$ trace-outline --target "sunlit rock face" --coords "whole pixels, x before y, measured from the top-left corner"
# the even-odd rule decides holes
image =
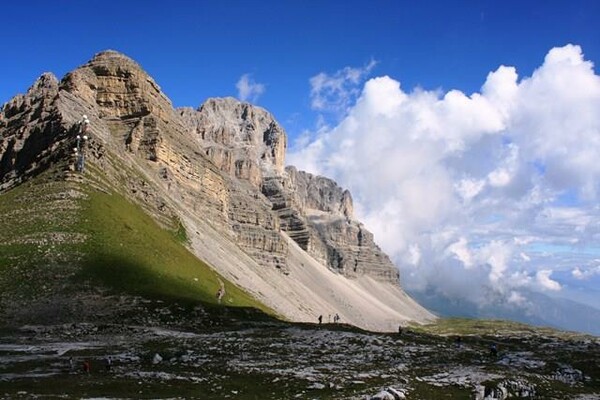
[[[398,270],[375,243],[372,234],[358,221],[353,218],[353,204],[350,192],[339,187],[333,180],[301,171],[290,166],[285,169],[285,174],[267,177],[263,183],[263,192],[270,200],[281,221],[281,226],[301,247],[315,258],[332,269],[349,277],[367,275],[379,280],[394,282],[398,282]]]
[[[259,188],[264,177],[283,173],[286,144],[286,136],[282,127],[277,123],[272,115],[262,108],[230,98],[213,98],[208,100],[196,110],[185,108],[179,110],[182,117],[187,120],[188,125],[194,132],[199,143],[205,150],[206,155],[223,171],[240,179],[246,180]]]
[[[267,110],[232,98],[209,99],[197,109],[186,108],[176,109],[154,80],[134,61],[122,54],[109,50],[97,54],[88,62],[67,74],[60,81],[51,74],[43,74],[26,93],[15,97],[0,109],[0,190],[9,189],[54,166],[59,179],[83,181],[85,177],[74,173],[74,147],[85,136],[86,164],[102,179],[88,183],[120,192],[139,204],[160,224],[167,226],[175,219],[184,224],[190,236],[188,246],[198,257],[209,262],[216,270],[291,320],[312,321],[324,308],[338,311],[349,323],[375,330],[395,330],[399,322],[409,320],[427,321],[434,317],[407,296],[399,285],[397,269],[375,243],[372,234],[353,217],[352,195],[330,179],[310,174],[285,165],[287,138],[284,130]]]
[[[270,201],[283,230],[307,252],[328,267],[347,276],[369,275],[379,280],[394,282],[398,280],[398,270],[373,241],[373,235],[353,218],[353,204],[350,192],[341,188],[331,179],[310,174],[290,166],[284,169],[286,141],[285,132],[270,113],[263,109],[231,98],[207,100],[198,110],[183,108],[178,111],[194,134],[207,155],[220,170],[239,179],[247,181],[262,192]]]

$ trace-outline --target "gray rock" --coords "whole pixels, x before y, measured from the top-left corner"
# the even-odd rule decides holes
[[[138,204],[160,224],[171,229],[174,221],[189,218],[203,221],[218,237],[217,241],[227,245],[206,251],[211,253],[233,247],[242,254],[240,262],[252,261],[267,271],[288,271],[288,243],[284,231],[314,258],[331,269],[350,278],[367,274],[381,281],[398,283],[398,270],[374,242],[373,235],[354,219],[351,195],[332,180],[284,167],[287,139],[284,130],[266,110],[231,98],[207,100],[199,109],[175,109],[156,83],[135,61],[115,51],[97,53],[90,61],[67,74],[60,82],[51,74],[43,74],[24,95],[18,95],[3,106],[0,112],[0,191],[13,187],[54,165],[59,173],[53,179],[86,183],[104,192],[116,189]],[[74,159],[73,151],[83,114],[89,118],[87,163],[104,172],[99,182],[73,172]],[[107,319],[119,307],[106,306],[115,300],[98,293],[82,300],[80,308],[95,316],[100,308]],[[23,238],[38,243],[54,243],[58,238],[43,233],[42,237]],[[86,236],[62,236],[58,239],[65,241],[86,241]],[[62,304],[49,302],[54,309],[69,309]],[[32,310],[15,303],[15,310]],[[39,311],[37,315],[55,315]],[[139,316],[140,320],[157,316]]]
[[[326,387],[324,384],[317,382],[315,382],[308,386],[308,389],[322,390],[323,389]]]
[[[282,175],[265,177],[262,188],[263,194],[269,198],[281,222],[281,227],[306,251],[331,269],[349,277],[367,275],[382,281],[398,282],[399,276],[398,270],[375,243],[373,236],[361,223],[353,219],[353,204],[350,192],[339,187],[333,180],[304,172],[288,166]]]
[[[378,393],[370,398],[370,400],[395,400],[395,399],[394,395],[386,390],[383,390]]]
[[[266,110],[231,98],[207,100],[198,110],[187,108],[177,109],[187,126],[194,132],[199,143],[208,157],[221,170],[260,189],[270,202],[271,207],[278,217],[277,225],[283,230],[307,252],[330,268],[347,276],[368,275],[380,280],[398,282],[398,270],[374,242],[373,237],[358,221],[353,220],[353,204],[350,192],[339,187],[333,180],[301,171],[289,166],[283,169],[287,138],[282,128]],[[248,248],[254,255],[261,258],[260,251],[281,246],[273,238],[263,237],[256,241],[256,235],[248,225],[245,210],[234,209],[230,216],[242,223],[233,227],[241,243],[261,243],[265,246],[257,250]],[[276,265],[285,269],[283,260],[277,260]],[[235,201],[230,203],[234,206],[241,204]]]
[[[395,397],[393,398],[396,400],[401,400],[406,398],[404,391],[390,387],[385,390],[390,393]]]

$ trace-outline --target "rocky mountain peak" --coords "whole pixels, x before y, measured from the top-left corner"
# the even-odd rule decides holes
[[[28,175],[47,165],[55,157],[61,157],[55,146],[56,139],[65,133],[61,128],[55,104],[59,92],[57,79],[52,73],[43,73],[34,83],[25,94],[19,94],[3,105],[0,111],[0,190],[5,187],[9,187],[23,180]]]
[[[273,211],[277,214],[281,228],[305,251],[331,269],[350,277],[368,275],[382,281],[398,283],[398,271],[391,261],[374,242],[372,234],[353,218],[353,204],[350,192],[342,188],[330,179],[300,171],[291,166],[285,167],[286,133],[270,113],[262,108],[230,98],[210,98],[196,110],[185,108],[177,110],[209,158],[222,171],[241,180],[249,182],[269,200]]]
[[[27,107],[41,102],[45,99],[47,103],[55,97],[58,91],[58,81],[54,74],[47,72],[41,75],[27,91],[25,94],[19,94],[2,106],[2,114],[4,118],[0,118],[0,122],[2,120],[8,119],[21,112],[26,111]]]
[[[171,101],[162,93],[160,88],[152,78],[143,70],[141,66],[127,56],[112,50],[107,50],[97,54],[87,63],[65,76],[61,82],[61,88],[80,98],[89,104],[97,104],[100,109],[99,117],[118,118],[122,119],[137,118],[152,114],[156,115],[163,119],[169,119],[173,113]]]
[[[50,72],[46,72],[41,75],[29,89],[27,95],[34,97],[44,96],[48,93],[56,93],[59,84],[58,80],[54,74]]]
[[[300,171],[292,166],[287,166],[286,172],[289,177],[291,187],[293,187],[299,198],[302,199],[302,208],[309,209],[330,213],[334,215],[342,216],[348,219],[353,219],[353,202],[352,197],[349,191],[340,187],[334,180],[321,176],[308,173],[304,171]]]
[[[283,173],[287,140],[285,132],[270,113],[263,108],[232,98],[210,98],[196,110],[185,108],[177,110],[188,126],[195,134],[198,141],[205,150],[207,156],[223,171],[252,183],[255,187],[259,187],[264,177]]]
[[[157,221],[182,220],[190,237],[189,245],[197,256],[211,264],[215,269],[290,319],[312,320],[322,307],[343,310],[348,320],[360,326],[396,326],[398,320],[431,318],[429,314],[405,295],[399,285],[397,269],[375,243],[372,236],[353,216],[352,196],[332,180],[285,167],[286,133],[271,113],[260,107],[232,98],[210,98],[197,109],[187,108],[175,109],[156,83],[137,63],[121,53],[110,50],[96,54],[90,61],[67,74],[60,82],[51,74],[43,74],[26,94],[17,96],[0,110],[0,190],[11,187],[59,163],[62,176],[70,179],[75,172],[74,151],[83,125],[87,136],[86,171],[75,179],[97,178],[140,205]],[[385,322],[371,315],[367,318],[361,310],[369,309],[369,301],[403,309],[402,314],[387,307]],[[359,292],[372,297],[367,302],[360,296],[348,301],[331,289],[331,284],[341,289],[363,285]],[[392,295],[378,298],[376,286]],[[309,293],[319,284],[320,295],[316,297]],[[83,114],[88,117],[89,124],[82,125]]]
[[[95,54],[92,58],[89,63],[95,63],[108,62],[106,61],[121,63],[119,64],[126,63],[135,64],[138,68],[142,69],[135,61],[126,55],[118,51],[110,49],[106,49]]]

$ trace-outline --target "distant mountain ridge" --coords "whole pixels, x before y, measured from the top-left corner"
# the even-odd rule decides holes
[[[175,109],[154,80],[134,61],[116,51],[106,51],[98,54],[86,64],[67,74],[60,82],[51,74],[43,74],[25,95],[18,95],[2,107],[0,118],[0,191],[6,192],[52,168],[57,169],[56,179],[84,183],[106,192],[109,186],[140,206],[160,224],[167,227],[173,219],[181,221],[186,230],[188,246],[196,256],[207,262],[220,274],[243,289],[287,319],[314,322],[319,314],[338,313],[345,322],[372,330],[390,330],[407,321],[426,322],[435,317],[405,294],[399,284],[398,270],[374,242],[373,235],[354,219],[351,194],[329,179],[319,177],[285,166],[286,135],[283,129],[266,110],[231,98],[207,100],[198,110],[187,108]],[[86,161],[91,168],[84,175],[73,172],[73,150],[83,114],[89,119]]]
[[[479,319],[483,318],[504,319],[540,326],[550,327],[558,329],[578,331],[600,336],[600,310],[594,307],[567,299],[551,297],[535,291],[525,291],[528,303],[526,307],[517,307],[502,301],[496,301],[486,304],[476,304],[467,300],[453,299],[444,296],[432,290],[414,294],[418,301],[441,316],[459,316]]]

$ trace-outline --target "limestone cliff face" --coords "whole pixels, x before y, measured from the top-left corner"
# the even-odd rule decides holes
[[[289,247],[285,233],[310,255],[331,270],[348,277],[370,276],[380,281],[398,284],[398,270],[375,243],[372,235],[354,218],[351,194],[329,179],[313,175],[285,166],[286,137],[284,130],[266,110],[231,98],[209,99],[198,109],[175,109],[157,84],[138,64],[118,52],[106,51],[96,55],[87,63],[68,74],[59,82],[52,74],[43,74],[25,95],[19,95],[3,106],[0,112],[0,190],[17,184],[54,163],[63,163],[65,174],[71,173],[76,135],[81,131],[81,119],[84,114],[90,119],[88,163],[105,174],[111,185],[138,202],[161,223],[177,216],[184,220],[189,216],[201,220],[228,242],[233,243],[254,262],[268,270],[273,267],[288,273]]]
[[[17,184],[28,175],[34,173],[43,168],[53,161],[64,156],[64,152],[59,153],[56,143],[66,137],[67,131],[61,124],[61,118],[56,105],[56,98],[58,94],[58,81],[51,73],[44,73],[30,88],[25,95],[18,95],[4,105],[0,114],[0,130],[2,134],[0,144],[0,189]]]
[[[179,109],[179,113],[187,122],[188,127],[194,132],[195,136],[207,155],[217,167],[228,174],[247,181],[256,187],[260,186],[264,176],[283,173],[286,144],[286,136],[282,128],[266,110],[231,98],[215,98],[207,100],[197,111],[187,108]]]
[[[337,185],[333,180],[301,171],[289,165],[282,176],[266,178],[263,185],[263,193],[273,202],[273,208],[278,214],[282,222],[281,226],[303,249],[328,267],[349,277],[367,275],[382,281],[398,282],[399,276],[398,271],[389,258],[376,244],[371,233],[359,222],[353,218],[353,205],[350,193]]]
[[[92,60],[68,74],[59,82],[50,74],[43,75],[24,96],[18,96],[2,107],[0,118],[2,137],[0,146],[0,188],[13,186],[30,175],[42,170],[53,161],[68,159],[75,144],[75,137],[80,130],[79,122],[84,114],[90,119],[88,162],[101,168],[112,180],[116,188],[125,183],[128,194],[139,201],[160,222],[175,214],[168,204],[170,200],[183,205],[231,238],[250,255],[268,267],[285,268],[286,243],[279,233],[279,221],[271,211],[271,204],[245,181],[241,181],[219,168],[206,154],[196,137],[191,135],[187,121],[179,115],[154,81],[136,62],[117,52],[107,51],[95,55]],[[146,179],[126,174],[125,166],[142,168],[163,190],[158,190]],[[254,143],[251,139],[248,143],[250,153]]]
[[[380,280],[398,282],[398,270],[375,243],[372,235],[358,221],[354,220],[352,198],[349,191],[343,189],[330,179],[297,170],[293,167],[283,168],[286,142],[285,133],[271,114],[261,108],[229,98],[208,100],[197,110],[186,108],[178,111],[207,155],[219,169],[260,189],[270,202],[282,229],[309,254],[328,267],[349,277],[368,275]]]

